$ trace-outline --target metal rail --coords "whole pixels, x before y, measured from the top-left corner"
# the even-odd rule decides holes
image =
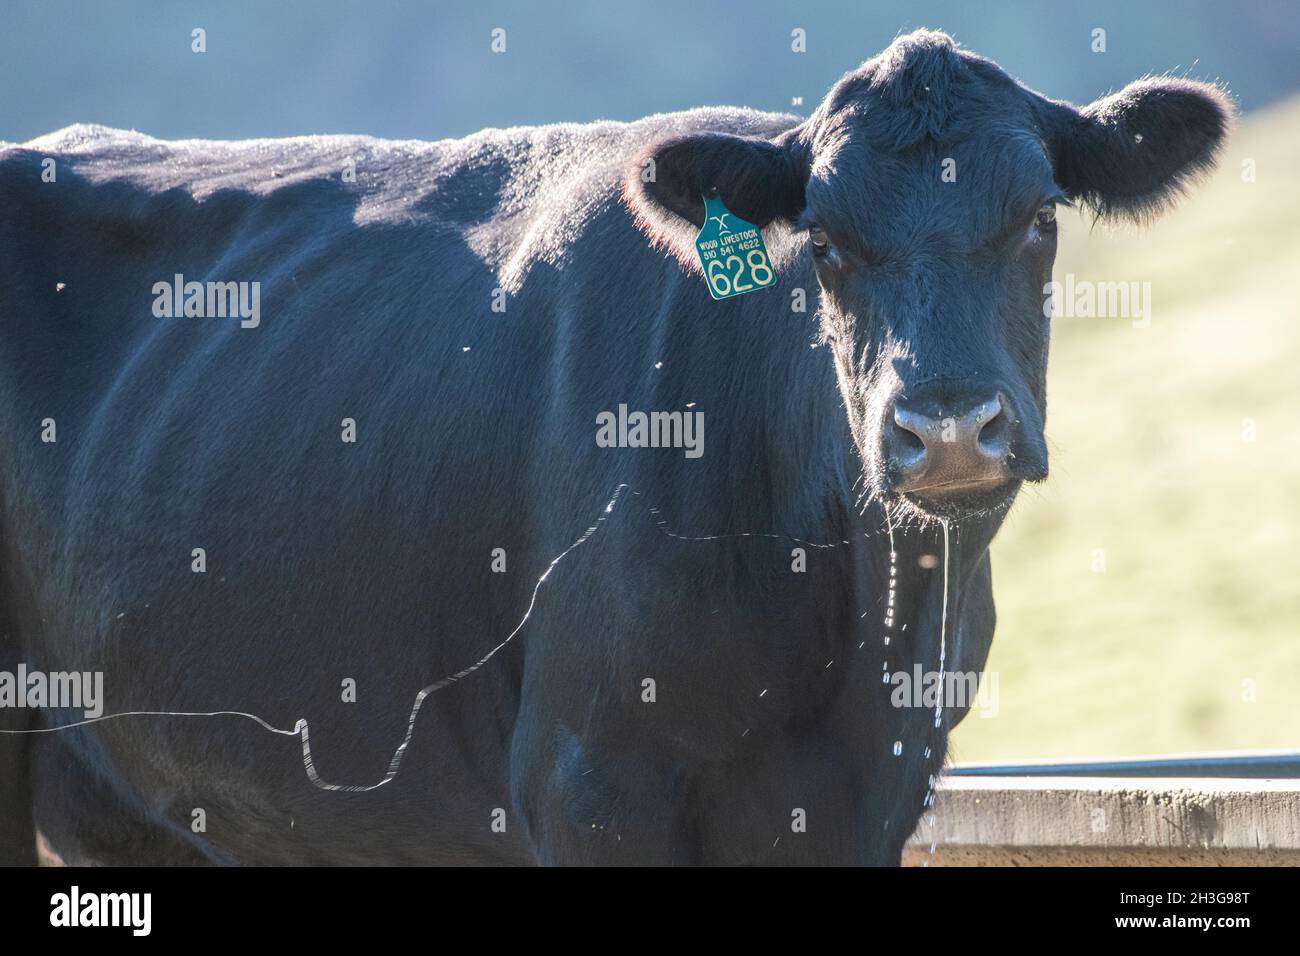
[[[1012,764],[988,763],[961,763],[945,768],[945,776],[1042,776],[1065,777],[1072,776],[1126,778],[1155,777],[1278,779],[1300,778],[1300,751],[1280,751],[1246,751],[1223,753],[1170,755],[1102,760],[1076,761],[1028,761]]]

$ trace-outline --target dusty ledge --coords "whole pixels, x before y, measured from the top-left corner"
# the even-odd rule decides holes
[[[962,775],[942,778],[935,805],[923,815],[903,860],[908,865],[1095,865],[1122,866],[1235,865],[1300,865],[1300,780],[1213,777],[990,776]]]

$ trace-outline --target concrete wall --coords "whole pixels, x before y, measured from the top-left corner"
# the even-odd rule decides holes
[[[986,776],[961,774],[941,779],[934,806],[925,812],[905,854],[904,865],[994,865],[1165,866],[1300,865],[1300,779],[1256,779],[1225,777]]]

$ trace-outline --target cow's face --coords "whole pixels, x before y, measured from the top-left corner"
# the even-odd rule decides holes
[[[1023,481],[1040,481],[1048,474],[1044,424],[1049,325],[1043,304],[1056,250],[1056,211],[1063,203],[1084,202],[1099,214],[1141,219],[1160,210],[1190,178],[1210,165],[1226,134],[1231,109],[1216,88],[1183,80],[1148,78],[1081,110],[1029,92],[988,61],[956,49],[945,34],[922,32],[905,37],[840,81],[806,123],[772,140],[711,133],[675,137],[652,147],[654,181],[639,177],[628,193],[645,226],[672,247],[672,218],[703,222],[702,194],[716,188],[731,211],[762,226],[781,220],[794,229],[818,279],[822,333],[834,354],[838,378],[871,493],[925,515],[956,517],[1003,509]]]

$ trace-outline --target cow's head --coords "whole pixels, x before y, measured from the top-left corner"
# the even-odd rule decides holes
[[[715,187],[730,210],[763,227],[783,224],[793,230],[796,255],[809,257],[819,284],[822,334],[834,353],[842,394],[871,492],[926,515],[957,516],[1002,509],[1023,482],[1045,479],[1048,463],[1043,432],[1049,328],[1043,302],[1056,250],[1056,209],[1064,203],[1084,203],[1098,215],[1144,219],[1163,210],[1191,178],[1211,165],[1231,122],[1230,103],[1216,87],[1181,79],[1148,77],[1082,109],[1029,92],[990,61],[960,50],[943,34],[923,31],[905,37],[840,81],[805,123],[770,139],[708,132],[677,136],[652,145],[642,164],[655,174],[629,178],[628,197],[646,230],[694,268],[690,237],[704,219],[702,195]]]

